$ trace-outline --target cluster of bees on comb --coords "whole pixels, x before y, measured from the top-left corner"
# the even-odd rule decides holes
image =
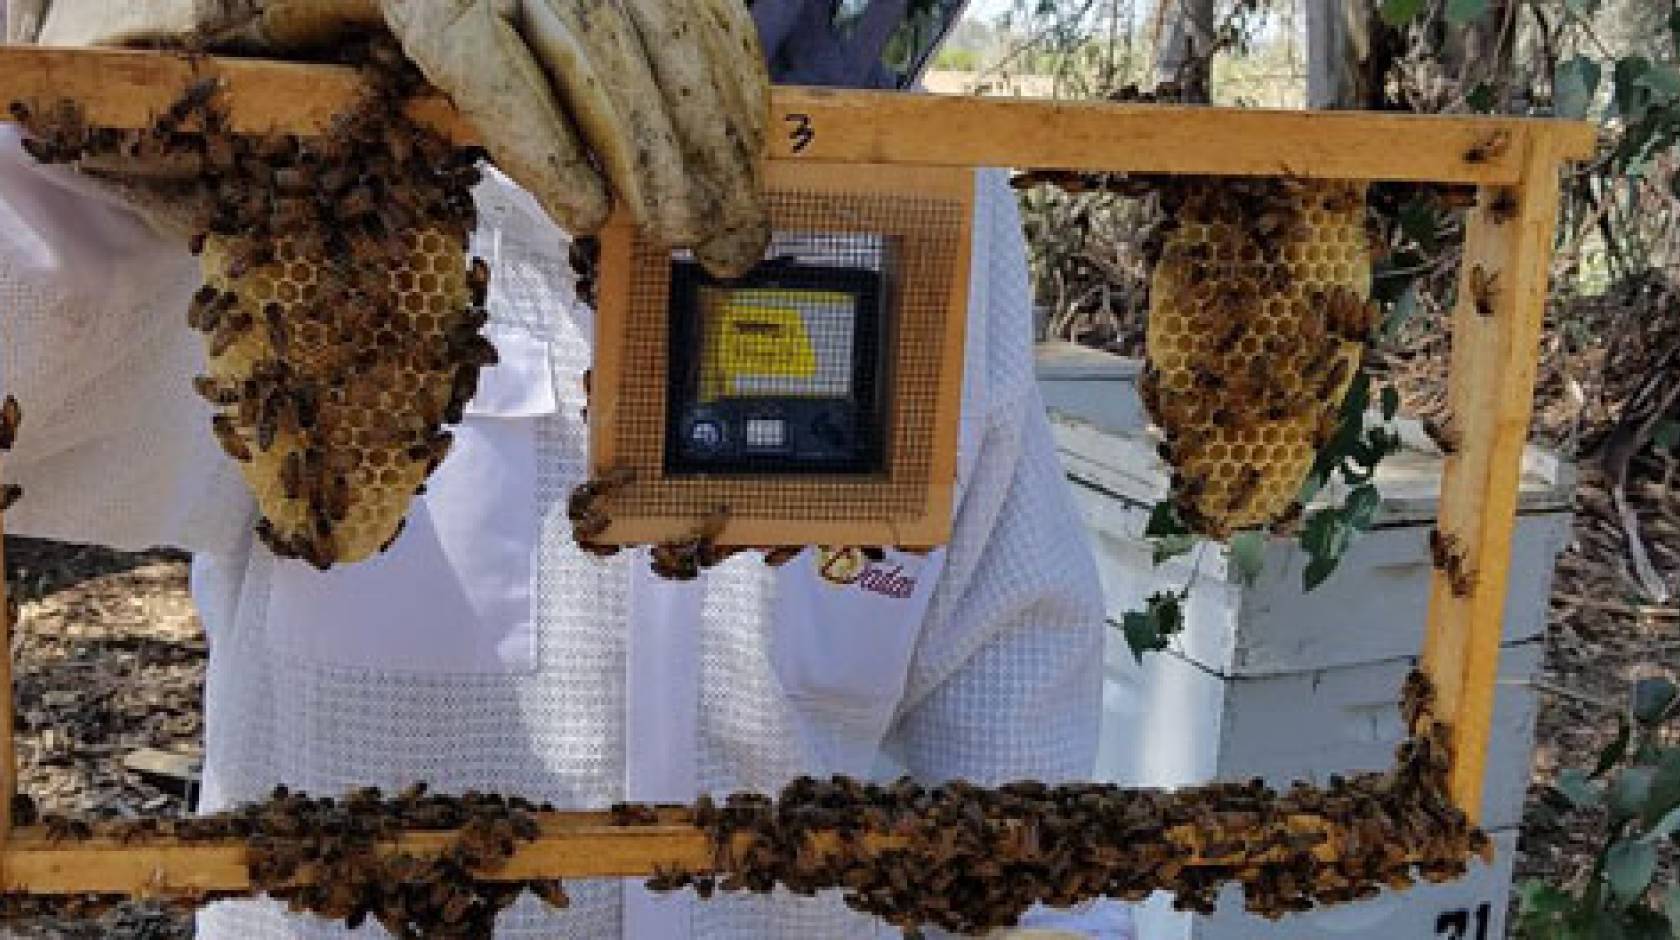
[[[14,814],[20,824],[41,823],[52,842],[93,840],[129,846],[164,840],[187,845],[242,839],[253,891],[284,901],[293,913],[309,913],[354,928],[373,921],[398,938],[474,938],[492,935],[496,916],[527,890],[558,909],[570,903],[558,880],[486,880],[474,874],[498,870],[520,845],[538,838],[537,814],[553,808],[491,794],[436,795],[417,785],[388,797],[375,788],[363,788],[340,799],[307,797],[278,787],[268,800],[225,813],[175,819],[148,818],[94,823],[58,816],[35,818],[26,800]],[[0,900],[0,917],[21,918],[49,913],[93,918],[123,900],[123,896],[85,895],[56,898],[15,895]],[[390,848],[399,835],[411,832],[449,832],[448,843],[439,851],[415,854]],[[213,892],[170,899],[184,909],[244,894]]]
[[[1300,511],[1295,497],[1317,454],[1338,430],[1340,407],[1381,313],[1370,297],[1372,247],[1362,184],[1258,177],[1254,179],[1176,179],[1159,186],[1164,213],[1151,285],[1146,368],[1139,385],[1146,408],[1164,436],[1162,454],[1174,470],[1173,497],[1181,518],[1192,531],[1221,539],[1238,530],[1285,523]]]
[[[1447,791],[1449,732],[1433,715],[1434,695],[1428,680],[1416,672],[1405,681],[1401,712],[1409,732],[1390,771],[1331,778],[1325,788],[1299,784],[1279,793],[1258,780],[1158,792],[1084,783],[1053,786],[1028,780],[988,789],[957,781],[929,787],[906,778],[886,785],[842,777],[794,780],[775,797],[745,791],[688,805],[615,804],[606,818],[618,827],[691,826],[707,834],[712,862],[703,872],[658,865],[647,885],[662,892],[691,888],[703,899],[721,892],[840,891],[847,904],[915,935],[928,926],[968,934],[1013,925],[1033,904],[1066,907],[1103,896],[1136,903],[1155,891],[1171,891],[1178,909],[1210,913],[1224,883],[1241,884],[1247,910],[1269,918],[1370,897],[1382,890],[1460,878],[1473,857],[1489,858],[1492,843],[1454,805]],[[301,910],[353,924],[374,920],[401,937],[486,936],[497,912],[527,888],[562,908],[567,898],[559,882],[498,878],[496,872],[521,845],[537,840],[550,807],[491,795],[437,796],[417,786],[388,798],[369,788],[335,801],[277,790],[268,801],[209,816],[90,823],[56,817],[43,820],[50,840],[98,840],[143,850],[146,843],[244,842],[253,893],[268,893]],[[114,898],[0,896],[0,914],[96,913]],[[397,840],[412,832],[453,832],[443,850],[409,853]],[[182,897],[183,904],[200,904],[232,895]]]
[[[213,77],[197,82],[146,131],[87,128],[70,105],[39,113],[20,103],[12,109],[32,132],[31,153],[46,162],[161,161],[184,168],[190,184],[207,194],[190,247],[199,255],[205,283],[192,298],[186,321],[203,336],[209,365],[193,386],[214,408],[211,431],[240,469],[262,512],[256,531],[272,551],[322,568],[358,561],[388,548],[400,533],[409,502],[450,450],[453,425],[476,390],[480,370],[497,362],[496,349],[483,335],[489,266],[465,255],[476,218],[470,189],[480,180],[481,150],[457,147],[405,120],[401,103],[422,88],[423,78],[386,40],[371,40],[346,56],[359,63],[365,79],[363,99],[320,136],[234,134],[217,103],[219,85]]]
[[[720,807],[703,800],[695,809],[695,822],[711,831],[717,864],[705,875],[662,870],[649,886],[668,890],[692,884],[703,897],[716,890],[766,892],[779,885],[799,894],[839,887],[847,904],[916,935],[924,926],[970,934],[1013,925],[1034,903],[1063,908],[1103,896],[1137,903],[1156,890],[1172,892],[1177,909],[1211,913],[1222,884],[1241,884],[1247,910],[1268,918],[1375,896],[1381,889],[1460,878],[1472,857],[1489,858],[1492,844],[1453,804],[1446,791],[1447,730],[1432,717],[1433,696],[1428,680],[1416,673],[1406,683],[1402,712],[1411,731],[1391,772],[1332,778],[1325,789],[1299,784],[1280,794],[1259,781],[1211,785],[1174,791],[1133,790],[1098,784],[1049,785],[1027,781],[986,789],[958,782],[928,788],[907,779],[886,786],[842,778],[794,781],[775,799],[737,793]]]
[[[1317,455],[1338,429],[1340,407],[1380,318],[1380,306],[1370,298],[1373,247],[1382,235],[1368,217],[1364,183],[1277,177],[1227,178],[1036,171],[1017,178],[1015,186],[1050,183],[1070,192],[1110,192],[1158,199],[1160,219],[1143,241],[1143,255],[1151,268],[1145,369],[1138,387],[1148,414],[1164,436],[1159,452],[1172,469],[1172,498],[1182,521],[1194,533],[1222,539],[1237,531],[1262,526],[1285,530],[1299,518],[1298,491]]]

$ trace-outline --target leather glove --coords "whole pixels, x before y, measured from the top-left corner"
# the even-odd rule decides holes
[[[742,0],[128,0],[7,0],[17,13],[7,18],[14,40],[64,46],[184,44],[286,55],[329,45],[355,29],[384,26],[427,77],[473,123],[497,165],[537,197],[557,223],[577,235],[590,234],[604,222],[613,192],[650,235],[673,248],[690,248],[715,275],[740,275],[761,258],[769,237],[761,167],[768,112],[768,78],[753,23]]]

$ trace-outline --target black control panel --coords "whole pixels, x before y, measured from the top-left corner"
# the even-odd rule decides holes
[[[713,280],[694,262],[679,259],[673,266],[670,312],[669,386],[666,471],[671,474],[873,473],[883,468],[883,382],[887,285],[883,268],[809,263],[788,257],[766,262],[745,278],[725,283]]]

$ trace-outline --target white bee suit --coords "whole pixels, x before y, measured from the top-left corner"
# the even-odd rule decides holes
[[[1025,252],[1014,202],[1000,173],[980,175],[955,535],[948,549],[923,559],[894,553],[847,586],[822,578],[812,552],[775,571],[754,555],[733,559],[690,585],[656,581],[642,552],[602,561],[579,552],[570,539],[565,496],[585,473],[582,373],[590,361],[591,313],[575,300],[564,238],[526,193],[492,172],[477,193],[482,218],[473,250],[492,265],[490,332],[503,361],[487,371],[450,452],[389,555],[324,574],[269,554],[252,536],[255,506],[209,431],[209,407],[190,392],[190,377],[203,369],[202,341],[183,324],[187,299],[198,283],[196,260],[151,235],[130,213],[78,190],[65,171],[35,168],[8,130],[0,146],[0,381],[24,404],[25,424],[3,473],[26,491],[7,521],[10,531],[136,549],[165,543],[194,550],[193,588],[209,640],[204,809],[264,797],[276,783],[324,795],[371,783],[393,789],[421,779],[438,791],[495,790],[582,808],[623,800],[691,800],[699,791],[774,790],[799,773],[870,775],[886,756],[926,780],[1076,779],[1090,774],[1096,740],[1103,613],[1097,581],[1048,434],[1032,375]],[[572,909],[556,915],[528,897],[503,916],[498,937],[861,937],[897,935],[829,898],[651,896],[632,881],[571,883]],[[285,915],[268,902],[236,902],[204,913],[203,938],[329,937],[345,931]],[[1123,910],[1101,906],[1081,922],[1091,936],[1130,936]]]

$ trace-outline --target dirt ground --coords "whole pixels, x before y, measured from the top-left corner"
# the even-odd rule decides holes
[[[124,765],[138,752],[198,755],[205,645],[186,590],[187,560],[174,554],[131,554],[9,537],[5,543],[7,577],[24,602],[17,647],[17,729],[22,788],[46,811],[120,815],[182,813],[190,794],[177,779],[144,773]],[[1590,852],[1588,821],[1560,814],[1544,791],[1555,770],[1596,752],[1613,730],[1612,710],[1621,708],[1630,681],[1659,671],[1673,675],[1680,660],[1680,607],[1642,605],[1626,562],[1626,539],[1608,497],[1589,476],[1580,490],[1574,538],[1560,560],[1554,586],[1534,769],[1518,864],[1518,874],[1568,878],[1581,872]],[[57,922],[31,925],[0,936],[166,938],[191,935],[187,919],[156,909],[132,906],[93,924]],[[1680,500],[1658,481],[1631,494],[1641,521],[1641,534],[1658,571],[1680,571]]]

